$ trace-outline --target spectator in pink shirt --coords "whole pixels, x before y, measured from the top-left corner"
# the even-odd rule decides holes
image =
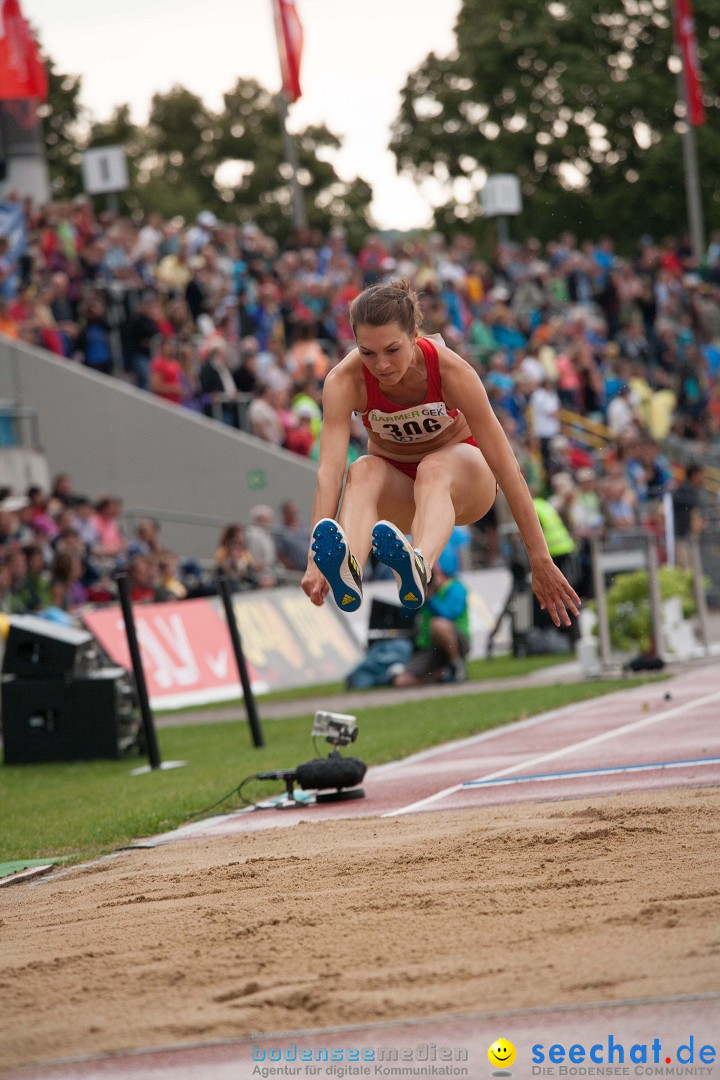
[[[100,499],[96,505],[96,511],[93,522],[98,534],[98,542],[93,554],[100,558],[116,558],[124,554],[128,543],[122,533],[119,523],[119,517],[122,504],[120,500],[111,496],[107,496]]]

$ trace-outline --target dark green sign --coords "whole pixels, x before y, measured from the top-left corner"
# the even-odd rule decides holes
[[[251,490],[257,490],[265,488],[267,483],[267,479],[265,471],[258,468],[249,470],[246,475],[247,487]]]

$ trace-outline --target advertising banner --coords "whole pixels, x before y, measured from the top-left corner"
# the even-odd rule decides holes
[[[316,609],[297,588],[239,594],[234,599],[236,618],[253,688],[256,693],[340,680],[360,660],[361,650],[329,604]],[[154,709],[167,709],[234,699],[243,695],[221,602],[215,597],[158,604],[136,605],[133,610],[150,700]],[[123,620],[119,605],[86,613],[84,623],[113,661],[129,669],[131,665]]]

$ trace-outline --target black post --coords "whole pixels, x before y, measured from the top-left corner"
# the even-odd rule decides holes
[[[245,660],[235,615],[230,584],[226,576],[220,575],[218,579],[218,587],[223,604],[237,666],[240,677],[248,720],[252,735],[254,746],[259,749],[265,745]]]
[[[154,770],[162,766],[155,732],[154,719],[150,705],[131,603],[129,583],[127,574],[119,573],[114,576],[117,584],[135,682],[137,689],[144,733],[147,747],[150,766]]]

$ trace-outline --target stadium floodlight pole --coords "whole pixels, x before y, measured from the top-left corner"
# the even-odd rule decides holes
[[[685,117],[683,122],[682,141],[685,186],[688,221],[693,254],[699,266],[705,253],[703,212],[699,177],[699,171],[697,149],[694,128],[689,119],[688,104],[685,83],[681,69],[678,78],[679,92],[685,107]]]
[[[703,214],[694,126],[705,122],[705,111],[702,96],[702,80],[691,0],[672,0],[672,18],[674,43],[673,64],[677,72],[678,96],[684,107],[682,141],[688,222],[693,254],[699,267],[705,251]]]
[[[232,593],[229,580],[225,575],[219,575],[218,580],[218,589],[222,600],[234,654],[243,691],[245,706],[254,746],[259,749],[265,745],[264,739],[257,712],[255,700],[250,681],[239,632],[232,597]]]
[[[299,166],[299,161],[296,144],[293,136],[287,129],[288,103],[285,93],[281,91],[276,97],[276,102],[280,127],[284,148],[286,161],[291,171],[291,185],[293,216],[294,227],[299,231],[307,230],[307,216],[303,191],[298,178]]]

